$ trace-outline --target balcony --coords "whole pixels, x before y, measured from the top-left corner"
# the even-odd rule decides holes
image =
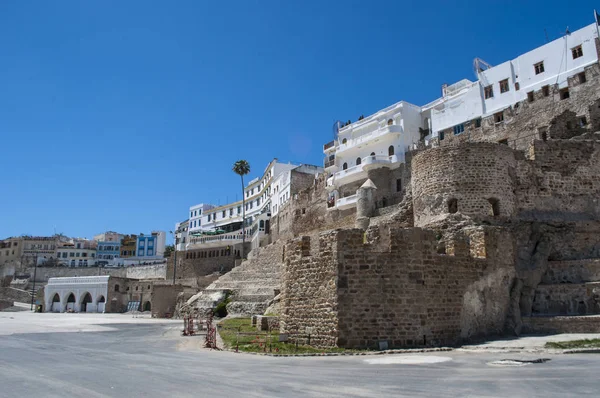
[[[186,246],[186,250],[193,249],[210,248],[215,247],[219,247],[227,245],[232,245],[242,243],[243,237],[241,230],[234,232],[225,234],[208,236],[198,237],[191,238]],[[250,242],[251,236],[251,231],[247,229],[245,234],[246,236],[246,242]]]
[[[347,139],[347,141],[337,146],[336,152],[339,153],[358,146],[366,143],[370,141],[375,139],[392,138],[398,137],[403,131],[402,126],[398,125],[386,125],[388,126],[381,127],[373,131],[361,135],[353,138]]]
[[[334,151],[336,148],[336,142],[337,141],[333,140],[331,142],[324,144],[323,149],[324,152]]]
[[[337,199],[329,209],[330,210],[334,209],[341,210],[347,209],[355,206],[357,201],[357,194],[356,194],[345,197]]]
[[[324,167],[325,169],[330,168],[335,166],[335,158],[332,154],[332,156],[328,156],[324,158]]]

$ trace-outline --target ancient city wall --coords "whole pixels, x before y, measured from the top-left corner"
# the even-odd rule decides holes
[[[498,217],[513,217],[515,210],[515,173],[516,163],[514,151],[506,146],[492,143],[471,143],[466,145],[434,148],[415,154],[412,161],[412,190],[415,221],[415,226],[426,226],[456,211],[470,216],[493,217],[496,210]]]
[[[310,330],[312,344],[325,346],[362,347],[376,348],[379,340],[386,340],[390,346],[397,347],[455,344],[473,337],[502,331],[508,313],[510,289],[514,275],[514,244],[509,233],[499,228],[482,227],[450,242],[447,255],[438,254],[438,241],[435,232],[414,228],[393,228],[384,226],[369,229],[366,234],[357,229],[332,231],[320,234],[318,254],[311,250],[310,239],[304,236],[286,245],[285,271],[283,290],[283,330],[293,338],[306,344]]]
[[[547,141],[535,140],[530,150],[531,160],[522,160],[518,162],[517,173],[517,188],[516,193],[518,206],[519,218],[524,219],[547,220],[565,220],[598,219],[600,215],[600,204],[598,200],[600,193],[600,142],[581,140],[551,140]]]

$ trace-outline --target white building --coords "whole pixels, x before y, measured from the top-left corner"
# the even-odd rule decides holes
[[[248,182],[244,190],[246,229],[246,241],[252,241],[255,248],[258,244],[261,236],[268,232],[267,224],[273,210],[277,210],[275,206],[279,207],[279,202],[281,198],[289,199],[292,192],[291,176],[293,171],[307,175],[314,180],[314,176],[323,170],[319,167],[307,165],[296,165],[289,163],[281,163],[276,158],[267,165],[260,177],[255,178]],[[243,202],[240,200],[235,202],[220,206],[201,204],[190,207],[190,214],[187,249],[195,248],[238,244],[242,242],[242,232]],[[275,190],[274,181],[279,181]],[[211,237],[210,233],[219,233]]]
[[[106,303],[108,296],[108,284],[110,276],[90,276],[86,277],[70,277],[50,278],[44,290],[45,312],[63,312],[67,311],[80,312],[104,312]]]
[[[57,259],[60,265],[71,267],[90,267],[96,265],[96,258],[97,242],[84,239],[71,239],[70,241],[59,246],[56,251],[57,255]]]
[[[175,240],[174,242],[175,250],[180,251],[185,250],[185,246],[187,242],[188,238],[189,223],[189,219],[175,224],[175,232],[174,236]]]
[[[336,189],[347,184],[366,179],[368,169],[381,167],[396,168],[403,163],[406,150],[413,144],[418,142],[423,131],[428,131],[430,124],[429,118],[422,115],[420,107],[403,101],[392,105],[356,122],[339,126],[334,140],[324,145],[324,152],[326,156],[324,160],[325,170],[328,174],[327,187],[334,195],[335,203],[331,208],[341,209],[355,206],[356,197],[344,198],[335,197]]]
[[[452,133],[458,136],[465,130],[464,122],[474,121],[476,127],[480,126],[482,118],[493,116],[498,119],[494,122],[503,122],[502,110],[526,100],[533,101],[533,91],[544,90],[545,95],[550,95],[549,87],[557,85],[560,91],[561,99],[569,96],[567,77],[577,76],[585,81],[584,68],[599,61],[595,40],[598,36],[596,23],[567,34],[562,37],[521,55],[514,59],[493,67],[476,58],[475,65],[478,80],[472,81],[465,79],[451,85],[442,87],[443,96],[424,106],[422,110],[431,112],[432,136],[444,140],[444,134]]]

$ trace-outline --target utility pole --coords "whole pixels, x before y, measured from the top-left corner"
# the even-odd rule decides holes
[[[176,274],[177,258],[177,243],[178,239],[176,233],[175,236],[174,243],[175,241],[174,250],[174,254],[173,273],[173,285],[175,285]]]
[[[33,310],[34,300],[35,300],[36,292],[35,288],[36,284],[37,265],[37,261],[38,257],[36,254],[35,258],[34,267],[34,273],[33,284],[32,293],[31,304],[30,309]]]

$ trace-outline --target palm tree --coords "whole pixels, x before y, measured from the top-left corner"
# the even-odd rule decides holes
[[[244,176],[250,173],[250,167],[249,163],[245,160],[239,160],[234,163],[232,170],[241,177],[242,191],[242,241],[241,258],[244,259],[245,231],[245,207]]]

